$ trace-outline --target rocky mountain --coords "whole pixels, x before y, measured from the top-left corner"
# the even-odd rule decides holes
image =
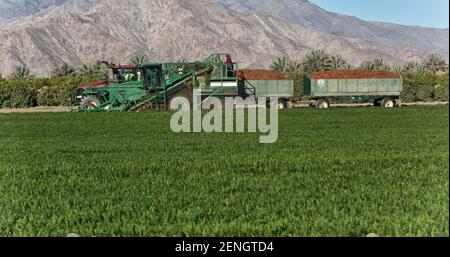
[[[0,74],[10,74],[14,65],[27,65],[36,75],[48,75],[53,67],[64,62],[74,65],[90,62],[97,59],[108,60],[117,63],[124,63],[134,55],[146,55],[154,61],[200,60],[215,52],[231,52],[242,66],[267,67],[276,56],[287,56],[300,59],[308,51],[315,49],[323,49],[330,53],[340,54],[354,65],[368,59],[381,58],[390,63],[400,63],[421,59],[428,52],[409,47],[398,48],[356,37],[339,36],[313,29],[308,25],[298,23],[256,12],[241,12],[207,0],[103,0],[97,6],[94,2],[83,12],[64,12],[77,9],[67,5],[75,1],[67,0],[59,5],[43,8],[33,16],[0,25]],[[292,1],[309,4],[308,1]],[[11,1],[1,0],[3,4]]]
[[[269,15],[322,32],[338,36],[359,38],[373,42],[380,43],[390,47],[404,48],[405,47],[415,48],[424,51],[437,53],[443,56],[448,60],[449,50],[449,29],[442,29],[426,28],[415,26],[406,26],[386,23],[374,22],[369,22],[350,16],[342,15],[324,10],[307,0],[211,0],[221,4],[231,10],[242,13],[256,13],[262,15]]]

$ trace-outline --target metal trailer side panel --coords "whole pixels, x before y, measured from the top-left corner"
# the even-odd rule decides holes
[[[250,80],[246,86],[255,86],[256,97],[278,97],[289,98],[294,97],[294,80]],[[246,93],[251,93],[248,89]]]
[[[403,82],[401,79],[326,79],[312,80],[308,79],[305,84],[305,94],[314,97],[329,97],[352,96],[397,96],[401,95]]]

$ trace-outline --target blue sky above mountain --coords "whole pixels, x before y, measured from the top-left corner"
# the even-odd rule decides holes
[[[408,25],[416,25],[425,27],[448,28],[449,24],[449,0],[361,0],[347,0],[343,1],[333,0],[312,0],[310,1],[329,11],[355,16],[362,19],[372,21],[380,21]]]

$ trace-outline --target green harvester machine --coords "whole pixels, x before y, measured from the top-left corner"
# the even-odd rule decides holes
[[[77,107],[70,110],[80,112],[93,112],[116,111],[129,112],[144,111],[149,109],[162,110],[167,110],[176,96],[183,96],[192,100],[194,89],[201,94],[201,99],[203,100],[213,96],[220,97],[241,95],[242,92],[246,92],[250,90],[240,89],[236,73],[238,64],[232,61],[230,54],[214,54],[200,62],[187,63],[189,62],[147,64],[140,64],[136,66],[120,66],[105,64],[109,66],[107,77],[105,81],[100,82],[81,87],[77,93]]]

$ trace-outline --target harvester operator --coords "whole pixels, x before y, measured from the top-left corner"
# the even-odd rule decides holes
[[[126,82],[132,81],[134,80],[136,76],[135,74],[130,72],[130,73],[125,74],[124,78]]]

